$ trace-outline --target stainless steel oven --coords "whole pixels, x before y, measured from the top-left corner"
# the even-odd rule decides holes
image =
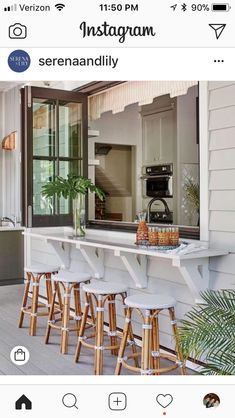
[[[143,197],[157,197],[162,198],[173,197],[173,164],[161,164],[163,165],[148,166],[143,169],[144,172],[142,177],[143,185]]]

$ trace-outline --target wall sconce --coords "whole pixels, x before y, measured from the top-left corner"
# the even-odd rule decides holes
[[[4,139],[2,141],[2,149],[7,150],[15,150],[16,146],[16,136],[17,132],[15,131],[4,137]]]

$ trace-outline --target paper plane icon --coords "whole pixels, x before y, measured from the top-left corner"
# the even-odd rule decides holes
[[[177,6],[177,4],[170,6],[173,10],[174,12],[176,10]]]
[[[216,39],[219,39],[226,26],[226,24],[209,24],[210,27],[214,30],[216,35]]]

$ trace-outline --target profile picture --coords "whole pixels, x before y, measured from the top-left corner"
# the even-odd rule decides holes
[[[220,399],[218,395],[213,393],[210,393],[206,395],[203,400],[203,404],[204,404],[206,408],[210,408],[217,407],[220,405]]]

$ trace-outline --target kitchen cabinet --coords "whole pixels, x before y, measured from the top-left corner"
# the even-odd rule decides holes
[[[143,116],[142,120],[143,126],[143,165],[158,163],[169,163],[173,162],[174,156],[174,147],[175,125],[174,110],[167,110],[164,111]]]
[[[24,276],[24,241],[22,233],[23,229],[21,228],[18,229],[16,228],[0,227],[0,285],[6,285],[22,283]]]

